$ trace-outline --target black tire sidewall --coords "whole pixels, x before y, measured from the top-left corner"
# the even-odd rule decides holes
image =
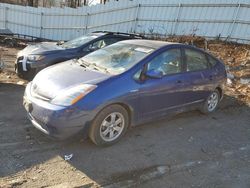
[[[111,105],[106,107],[98,113],[98,114],[93,121],[90,128],[89,132],[89,136],[92,141],[97,145],[102,146],[108,146],[113,144],[119,141],[126,132],[127,129],[129,125],[129,117],[128,113],[126,109],[120,105],[118,105],[114,104],[116,105]],[[100,135],[100,128],[101,124],[106,117],[113,112],[118,112],[122,114],[124,118],[125,124],[124,123],[124,128],[122,132],[118,138],[112,141],[108,142],[102,139]]]

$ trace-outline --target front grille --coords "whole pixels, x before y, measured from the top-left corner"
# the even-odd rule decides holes
[[[22,62],[21,64],[21,62],[17,62],[16,67],[17,74],[18,73],[23,72]]]
[[[17,61],[23,60],[24,58],[24,56],[19,56],[18,58],[17,56]]]
[[[19,74],[23,72],[23,69],[22,62],[19,62],[25,58],[23,56],[19,56],[18,58],[17,56],[17,59],[15,67],[16,72]]]

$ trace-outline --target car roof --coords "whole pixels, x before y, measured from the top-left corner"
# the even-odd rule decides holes
[[[93,32],[88,34],[92,36],[98,36],[96,37],[107,35],[107,33],[103,32]]]
[[[95,31],[90,34],[93,35],[100,37],[99,36],[109,35],[112,36],[112,35],[115,36],[120,36],[130,38],[136,38],[140,39],[145,38],[145,37],[139,34],[131,33],[118,32],[106,31]]]
[[[151,40],[145,40],[137,39],[133,39],[131,40],[125,40],[120,42],[124,43],[133,44],[142,46],[155,49],[158,49],[164,46],[176,44],[181,44],[179,43],[167,42],[163,41]]]

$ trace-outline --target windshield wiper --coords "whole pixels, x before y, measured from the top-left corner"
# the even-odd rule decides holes
[[[81,59],[76,59],[77,63],[79,63],[79,65],[84,67],[86,67],[84,68],[89,67],[90,64],[85,61]]]
[[[96,70],[104,70],[105,72],[110,74],[110,73],[107,68],[101,66],[96,64],[97,63],[92,63],[89,65],[93,66]]]
[[[78,63],[79,63],[79,65],[86,68],[86,67],[96,69],[94,70],[103,71],[101,72],[105,71],[105,72],[110,74],[110,73],[107,68],[103,67],[100,66],[95,63],[89,63],[83,60],[83,59],[79,59],[75,61]]]

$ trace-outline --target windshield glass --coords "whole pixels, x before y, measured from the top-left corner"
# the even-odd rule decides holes
[[[66,48],[75,48],[79,47],[84,44],[98,37],[96,36],[87,35],[80,37],[69,41],[64,43],[64,44],[61,45],[61,47]]]
[[[133,44],[123,43],[117,43],[112,45],[98,50],[80,59],[81,60],[86,63],[91,65],[91,64],[103,69],[112,74],[119,74],[124,72],[133,66],[139,61],[145,57],[153,51],[154,49],[146,47]]]

